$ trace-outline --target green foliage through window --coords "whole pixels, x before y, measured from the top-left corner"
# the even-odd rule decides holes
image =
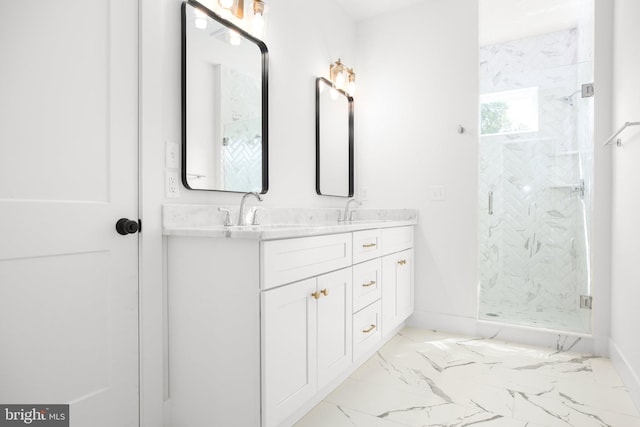
[[[538,131],[538,87],[527,88],[481,94],[480,97],[480,121],[481,135],[512,134],[512,133],[533,132]]]
[[[481,104],[481,134],[495,134],[500,133],[502,129],[510,127],[510,122],[507,116],[508,106],[505,102],[495,102],[489,103]]]

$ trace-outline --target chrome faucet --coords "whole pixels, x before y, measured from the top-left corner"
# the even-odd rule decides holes
[[[258,193],[254,192],[249,192],[244,194],[241,200],[239,211],[238,226],[243,226],[247,225],[247,224],[244,211],[244,206],[246,202],[246,200],[249,196],[253,196],[260,202],[262,202],[262,198]]]
[[[352,219],[351,217],[353,213],[351,210],[351,214],[349,209],[352,202],[358,206],[361,204],[354,198],[348,200],[345,207],[343,216],[342,221],[346,222],[347,221],[351,221]]]

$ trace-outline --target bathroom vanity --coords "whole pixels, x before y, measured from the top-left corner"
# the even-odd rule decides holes
[[[171,425],[190,426],[213,425],[271,427],[291,425],[322,399],[400,329],[404,321],[413,311],[413,225],[417,222],[415,210],[370,211],[367,219],[339,223],[329,220],[330,212],[300,215],[308,221],[242,227],[181,223],[184,218],[195,218],[199,215],[177,214],[166,206],[164,229],[167,252],[167,279],[168,381],[166,414]],[[264,212],[265,217],[278,215]]]

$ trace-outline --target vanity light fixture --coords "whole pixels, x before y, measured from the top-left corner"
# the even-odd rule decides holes
[[[355,92],[356,87],[355,82],[355,73],[352,68],[349,68],[342,63],[339,58],[334,64],[330,64],[330,79],[334,84],[336,88],[342,90],[346,92],[352,97]]]
[[[263,35],[264,27],[264,1],[260,0],[254,0],[253,7],[254,16],[252,23],[253,34],[260,38]]]
[[[245,16],[245,0],[218,0],[218,3],[221,9],[221,15],[224,19],[231,20],[237,25],[246,30],[248,26],[251,32],[254,36],[259,38],[262,37],[264,30],[264,24],[265,4],[263,0],[253,0],[253,16],[249,22],[244,20]]]
[[[217,0],[222,8],[227,10],[239,19],[242,19],[244,14],[244,0]]]

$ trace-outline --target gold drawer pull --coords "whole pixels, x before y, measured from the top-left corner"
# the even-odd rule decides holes
[[[399,260],[398,263],[400,265],[404,265],[408,262],[404,259],[403,260]]]
[[[363,244],[362,247],[365,248],[370,248],[375,247],[378,245],[375,243],[370,243],[366,244]]]
[[[320,298],[321,295],[320,292],[315,292],[310,295],[313,296],[316,300]]]
[[[328,296],[329,292],[328,293],[328,289],[324,289],[320,291],[324,296]]]
[[[373,281],[373,280],[368,283],[362,284],[363,287],[368,287],[372,286],[376,284],[376,281]]]
[[[362,330],[363,333],[368,333],[375,329],[376,327],[376,325],[375,324],[371,324],[369,328],[365,329]]]

